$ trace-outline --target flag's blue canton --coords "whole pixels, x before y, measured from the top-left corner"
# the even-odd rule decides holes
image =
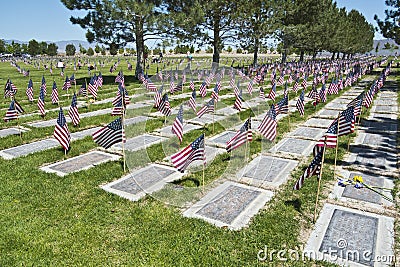
[[[351,122],[353,120],[354,116],[354,107],[350,107],[348,108],[344,111],[342,113],[342,117],[344,117],[347,122]]]
[[[192,149],[195,150],[199,149],[199,148],[204,146],[204,134],[201,135],[201,136],[194,141],[191,145]]]
[[[123,129],[122,128],[121,118],[119,118],[117,119],[109,124],[110,125],[107,125],[108,128],[115,131]]]
[[[58,115],[57,124],[60,125],[62,127],[64,127],[65,123],[66,125],[66,120],[64,114],[63,116],[63,112],[61,108],[60,107],[59,117]]]

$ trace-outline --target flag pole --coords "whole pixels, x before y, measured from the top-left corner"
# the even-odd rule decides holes
[[[320,191],[320,187],[322,176],[323,167],[325,155],[326,145],[326,141],[327,137],[325,136],[323,151],[323,153],[321,163],[321,167],[320,172],[318,178],[318,185],[316,198],[314,214],[313,220],[314,224],[316,222],[316,218],[317,208],[319,196]]]
[[[125,128],[124,124],[125,116],[125,108],[126,110],[125,103],[125,93],[123,90],[121,95],[122,99],[122,108],[123,106],[122,113],[122,135],[123,133],[122,140],[122,144],[123,162],[123,171],[125,174],[126,170],[126,162],[125,147],[123,137],[125,134]]]
[[[202,177],[202,191],[204,195],[205,181],[205,150],[204,152],[203,162]],[[204,130],[204,132],[204,140],[205,142],[205,137],[206,135]]]
[[[339,137],[340,125],[340,111],[337,118],[338,128],[337,127],[336,142],[335,155],[334,164],[334,179],[336,175],[337,158],[338,150]]]
[[[288,100],[288,114],[287,112],[288,116],[288,130],[291,131],[290,122],[290,112],[289,97],[289,92],[287,92]]]

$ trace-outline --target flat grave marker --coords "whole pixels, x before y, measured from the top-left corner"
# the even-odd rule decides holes
[[[312,127],[321,128],[327,129],[331,124],[334,121],[329,119],[309,118],[304,124],[304,126]]]
[[[293,131],[289,133],[289,136],[293,137],[306,139],[310,140],[314,140],[314,141],[322,137],[325,132],[326,132],[324,129],[307,127],[299,126],[301,127],[298,127]]]
[[[18,127],[10,127],[12,128],[1,129],[0,132],[0,138],[6,137],[10,135],[18,135],[22,132],[23,133],[29,131],[29,129],[21,127],[17,128]]]
[[[199,218],[204,220],[219,227],[227,227],[233,230],[238,230],[247,225],[252,217],[270,200],[273,195],[273,192],[254,187],[244,185],[229,181],[227,181],[211,191],[198,202],[183,213],[185,217]]]
[[[0,156],[1,156],[5,159],[11,159],[23,156],[37,152],[53,148],[54,148],[61,145],[59,143],[56,139],[52,138],[48,138],[50,139],[46,139],[14,147],[6,149],[0,151]]]
[[[155,192],[163,188],[167,183],[180,178],[184,175],[183,174],[170,167],[156,164],[151,164],[145,167],[135,170],[121,178],[105,185],[101,186],[101,188],[108,192],[112,193],[132,201],[136,201],[148,194]]]
[[[306,156],[310,154],[314,146],[314,142],[309,140],[290,138],[284,138],[277,144],[269,150],[269,152],[274,153],[280,153],[292,155],[297,156]]]
[[[172,125],[171,125],[164,127],[155,131],[157,132],[162,136],[168,137],[177,136],[173,133],[172,132]],[[199,125],[196,125],[188,123],[184,123],[183,128],[183,133],[185,134],[191,131],[196,129],[200,129],[203,128]]]
[[[152,145],[163,141],[167,139],[166,138],[147,134],[142,135],[127,139],[125,144],[124,145],[124,149],[131,152],[146,148]],[[117,150],[122,150],[122,145],[123,144],[119,143],[114,145],[111,147]]]
[[[120,156],[99,151],[93,151],[84,154],[58,162],[48,165],[41,167],[40,169],[46,172],[50,173],[54,173],[60,176],[64,176],[70,173],[77,172],[82,170],[86,170],[96,166],[97,165],[110,161],[114,161],[119,160]]]

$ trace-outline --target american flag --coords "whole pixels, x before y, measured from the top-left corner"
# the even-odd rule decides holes
[[[41,87],[41,89],[42,87],[45,95],[46,95],[47,91],[46,92],[47,88],[45,78],[46,77],[42,76]]]
[[[17,92],[17,88],[12,82],[10,79],[8,79],[5,87],[4,97],[7,98],[5,97],[10,97],[14,96]]]
[[[265,95],[264,90],[261,86],[260,88],[259,97],[263,100],[265,100]]]
[[[316,146],[322,147],[325,146],[325,142],[326,143],[326,147],[331,148],[335,148],[337,144],[338,128],[338,121],[336,118],[329,127],[327,131],[324,135],[316,144]]]
[[[14,104],[16,111],[20,114],[24,113],[25,112],[21,105],[19,104],[15,98],[14,99]]]
[[[268,98],[269,98],[273,101],[275,100],[276,94],[276,83],[274,83],[272,87],[268,96]]]
[[[211,97],[214,98],[217,103],[219,99],[219,93],[218,82],[215,86],[213,91],[212,92]]]
[[[4,120],[6,122],[13,120],[18,119],[18,114],[15,107],[15,103],[13,99],[10,104],[9,109],[7,111],[5,115]]]
[[[252,80],[248,83],[247,90],[250,95],[252,95],[253,87],[253,81]]]
[[[115,83],[120,83],[124,84],[124,76],[122,70],[120,70],[115,79]]]
[[[338,86],[337,81],[333,78],[331,83],[330,84],[328,88],[328,94],[338,94]]]
[[[195,87],[193,79],[192,78],[189,84],[190,89],[193,91],[195,91]]]
[[[226,149],[228,153],[229,152],[239,147],[248,141],[252,141],[251,119],[252,118],[249,118],[240,129],[227,143]]]
[[[115,102],[114,107],[113,107],[111,115],[114,116],[122,116],[124,111],[124,107],[122,99],[122,97],[119,97],[117,102]]]
[[[359,105],[359,102],[363,102],[365,97],[365,92],[360,93],[356,98],[355,98],[347,104],[347,107],[351,106],[355,107]]]
[[[87,90],[86,83],[83,83],[80,88],[78,94],[79,95],[81,95],[85,97],[87,96]]]
[[[369,108],[372,103],[373,97],[373,89],[371,86],[371,89],[367,91],[366,95],[365,96],[364,103],[365,107]]]
[[[325,83],[324,84],[323,83],[319,93],[319,97],[321,101],[322,102],[324,102],[322,103],[326,102],[327,98],[327,93]]]
[[[203,81],[199,89],[200,94],[202,97],[203,98],[206,96],[207,92],[206,93],[207,86],[206,81]]]
[[[284,81],[284,74],[282,71],[281,74],[278,80],[277,84],[278,86],[283,85]]]
[[[183,83],[181,80],[177,85],[173,87],[173,89],[171,93],[176,93],[174,92],[182,91],[183,89]]]
[[[197,160],[201,160],[205,162],[205,153],[204,138],[204,134],[200,135],[196,140],[181,151],[171,156],[171,160],[174,166],[178,171],[183,172],[184,172],[187,167],[194,161]]]
[[[70,80],[70,84],[74,83],[76,86],[76,81],[75,76],[76,75],[72,74],[69,80]]]
[[[154,107],[158,107],[160,104],[162,100],[163,87],[162,85],[156,93],[155,92],[154,99]]]
[[[121,83],[119,83],[118,88],[116,95],[117,96],[113,99],[112,103],[115,107],[121,100],[121,104],[123,99],[124,102],[123,103],[125,106],[129,104],[130,103],[130,99],[127,91],[125,87],[123,87]]]
[[[71,88],[70,78],[69,80],[68,76],[66,76],[66,78],[62,88],[64,90],[69,90],[67,89]]]
[[[59,100],[58,95],[58,91],[57,86],[55,81],[54,80],[53,84],[51,96],[52,104],[54,104],[58,103]]]
[[[302,82],[302,86],[305,90],[307,87],[307,77],[304,77],[303,81]]]
[[[239,111],[243,110],[242,109],[242,101],[243,103],[242,94],[242,90],[240,90],[238,94],[235,95],[236,97],[233,107],[233,108],[238,110]]]
[[[28,83],[27,89],[26,90],[26,94],[28,98],[28,99],[31,103],[33,100],[33,83],[31,78]]]
[[[157,89],[156,85],[152,82],[150,78],[148,80],[147,78],[146,88],[147,90],[152,91],[152,92],[157,90]]]
[[[170,84],[170,92],[171,94],[175,92],[174,91],[175,86],[174,79],[175,78],[171,77]]]
[[[61,107],[60,108],[59,113],[56,125],[55,124],[54,134],[53,134],[55,139],[59,142],[64,149],[64,150],[68,150],[70,146],[70,142],[71,138],[69,130],[67,125],[66,120]]]
[[[338,135],[340,136],[349,134],[354,132],[355,126],[355,120],[354,111],[354,107],[351,106],[346,109],[347,110],[342,111],[339,118]]]
[[[181,143],[182,142],[183,134],[183,107],[181,104],[179,111],[171,129],[172,133],[176,134],[176,135]]]
[[[235,77],[233,76],[230,81],[229,84],[232,88],[233,89],[235,90],[236,85],[235,82]]]
[[[94,141],[94,142],[106,149],[107,149],[113,145],[120,142],[126,142],[126,140],[124,130],[122,126],[122,121],[120,117],[115,120],[106,126],[100,129],[91,135]]]
[[[234,88],[234,93],[236,96],[240,94],[241,90],[240,83],[240,79],[239,79],[236,86]]]
[[[299,97],[299,98],[296,103],[296,106],[301,116],[304,116],[304,106],[305,108],[304,99],[305,92],[304,94],[304,89],[303,89]]]
[[[41,87],[40,94],[39,93],[38,103],[37,103],[39,111],[43,117],[44,117],[46,113],[45,111],[45,107],[44,96],[45,96],[43,87]]]
[[[288,95],[285,95],[275,106],[275,110],[277,115],[280,114],[287,114],[289,110],[288,103]]]
[[[277,123],[276,119],[277,113],[276,115],[274,104],[272,104],[270,109],[260,124],[258,128],[259,132],[267,139],[271,141],[272,141],[276,138],[277,132]]]
[[[213,113],[215,108],[214,105],[214,100],[213,98],[207,102],[197,113],[197,115],[199,118],[203,116],[206,113]]]
[[[100,71],[97,77],[97,83],[98,87],[102,87],[103,83],[103,77]]]
[[[68,112],[70,119],[71,117],[72,123],[75,127],[76,126],[79,124],[80,120],[79,114],[77,106],[77,97],[75,93],[74,94],[72,98],[71,105]]]
[[[293,86],[293,91],[296,92],[297,92],[297,91],[299,87],[299,79],[298,77],[295,81],[294,85]]]
[[[169,101],[167,93],[166,95],[165,93],[158,107],[158,110],[163,114],[166,116],[170,116],[172,112]]]
[[[194,92],[193,90],[190,98],[188,102],[188,106],[192,108],[192,109],[195,113],[197,112],[196,109],[196,92],[194,89]]]
[[[299,190],[302,186],[304,182],[305,179],[315,175],[319,175],[321,170],[322,160],[323,155],[324,153],[324,149],[318,153],[317,154],[314,158],[311,163],[307,168],[303,174],[298,180],[294,186],[293,190]]]
[[[88,88],[87,88],[90,94],[91,93],[95,99],[96,97],[97,99],[97,89],[98,91],[97,83],[95,79],[96,79],[94,75],[93,78],[92,76],[88,85]]]

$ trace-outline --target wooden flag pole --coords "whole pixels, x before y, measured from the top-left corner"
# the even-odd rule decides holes
[[[205,181],[205,150],[204,152],[203,162],[202,177],[202,191],[204,195]],[[204,130],[204,132],[204,140],[205,142],[205,137],[206,135]]]
[[[334,179],[336,176],[336,170],[337,162],[338,146],[339,141],[338,137],[339,138],[340,122],[339,117],[340,119],[340,111],[337,118],[338,128],[337,127],[336,142],[335,155],[334,164]]]
[[[246,138],[245,147],[245,155],[244,156],[246,164],[247,162],[247,156],[248,142]]]
[[[291,131],[290,122],[290,112],[289,97],[289,91],[288,94],[288,114],[287,112],[288,116],[288,127],[289,133]]]
[[[316,218],[317,208],[319,196],[320,191],[320,187],[322,176],[324,160],[326,147],[326,135],[325,138],[323,150],[323,153],[321,163],[321,167],[320,172],[318,178],[318,185],[316,198],[314,214],[313,220],[314,224],[316,222]]]
[[[122,140],[122,145],[123,161],[123,171],[125,174],[126,170],[126,160],[125,147],[123,137]],[[122,122],[122,128],[123,134],[125,133],[124,120],[124,111],[123,109]]]
[[[214,127],[215,123],[214,118],[215,110],[214,108],[213,114],[212,118],[213,116],[213,131],[212,132],[214,136],[214,131],[215,125]]]

